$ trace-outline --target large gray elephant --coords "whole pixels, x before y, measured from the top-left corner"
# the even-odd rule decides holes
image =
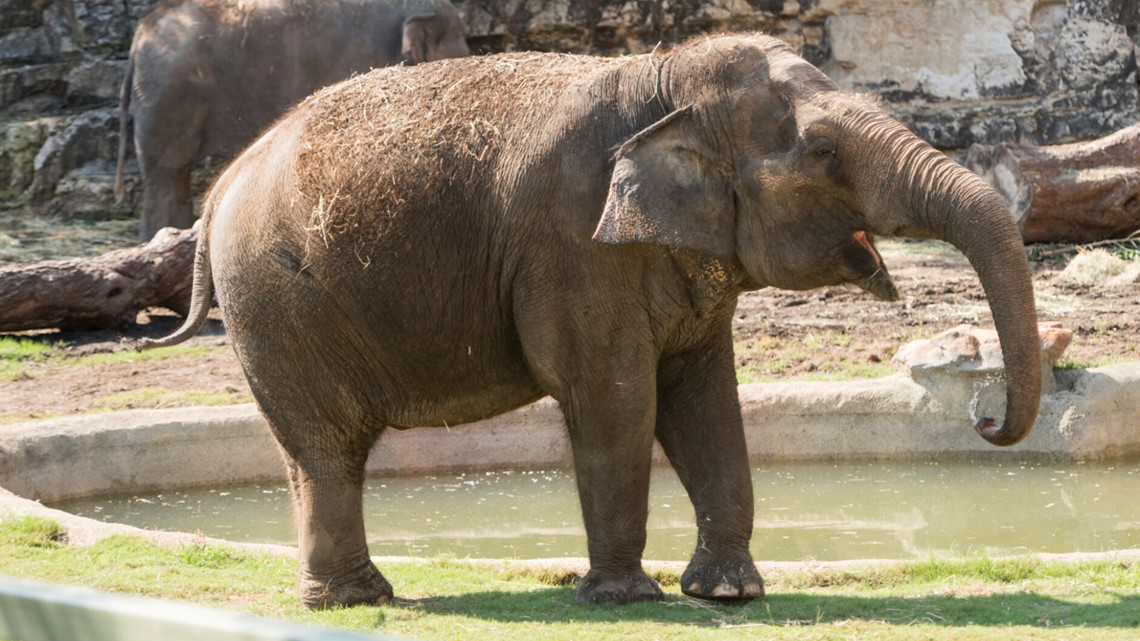
[[[568,424],[591,566],[576,590],[579,602],[626,602],[661,598],[663,592],[642,570],[652,443],[658,440],[696,507],[696,552],[681,579],[683,593],[716,600],[761,597],[764,587],[749,552],[753,499],[734,370],[731,320],[739,293],[768,286],[799,290],[855,281],[885,299],[897,296],[873,243],[874,234],[945,239],[967,254],[988,294],[1005,357],[1008,392],[1005,424],[985,419],[975,426],[984,439],[1001,446],[1021,441],[1036,420],[1041,372],[1033,292],[1022,242],[1005,204],[985,183],[924,143],[866,99],[840,92],[830,80],[778,40],[761,36],[725,36],[694,41],[662,53],[616,59],[528,53],[444,61],[409,70],[388,68],[321,90],[296,108],[227,168],[207,198],[195,266],[193,308],[182,329],[150,346],[174,345],[198,331],[215,291],[241,364],[287,462],[300,530],[301,598],[309,606],[379,602],[392,597],[391,587],[369,559],[360,510],[366,455],[384,429],[454,425],[492,416],[549,395],[559,402]]]
[[[144,188],[139,238],[145,242],[166,225],[185,229],[194,223],[190,172],[198,161],[212,155],[234,156],[291,106],[320,87],[375,68],[404,62],[412,64],[469,54],[458,13],[448,0],[163,0],[141,19],[134,36],[127,71],[121,89],[120,145],[115,190],[120,201],[123,196],[123,169],[127,151],[129,112],[134,112],[134,142]]]

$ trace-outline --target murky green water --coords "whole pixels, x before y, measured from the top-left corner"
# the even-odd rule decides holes
[[[1140,547],[1140,462],[1115,465],[955,463],[783,464],[754,469],[756,514],[752,548],[756,559],[769,561],[912,558],[938,553],[1089,552]],[[586,556],[586,545],[572,474],[537,471],[371,480],[365,489],[366,526],[372,555],[454,555],[459,557],[518,558]],[[143,527],[196,532],[232,540],[294,544],[289,497],[285,487],[262,485],[71,501],[53,506],[88,517]],[[646,559],[687,560],[696,542],[692,507],[672,470],[654,470]]]

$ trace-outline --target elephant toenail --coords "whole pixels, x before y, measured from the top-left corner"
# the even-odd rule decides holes
[[[688,592],[694,594],[699,594],[702,588],[701,583],[695,582],[691,584],[688,589]]]
[[[740,594],[738,589],[733,586],[726,584],[722,584],[714,588],[710,596],[717,598],[737,597]]]

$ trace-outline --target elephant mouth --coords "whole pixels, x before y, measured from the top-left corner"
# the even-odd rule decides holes
[[[869,276],[865,278],[855,282],[857,286],[871,294],[880,300],[891,302],[899,300],[900,296],[897,288],[885,267],[881,266],[880,268]]]
[[[869,265],[870,269],[861,270],[861,275],[854,278],[850,281],[882,301],[898,301],[899,293],[882,259],[881,255],[874,246],[873,238],[869,232],[861,230],[855,232],[851,237],[852,246],[856,248],[859,254],[859,262]],[[867,271],[871,271],[869,275],[864,275]]]

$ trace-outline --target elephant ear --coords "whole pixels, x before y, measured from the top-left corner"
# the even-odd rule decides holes
[[[734,208],[731,186],[716,163],[690,132],[693,116],[691,106],[673,112],[634,136],[618,150],[603,214],[592,238],[606,244],[647,243],[693,250],[725,261],[735,253]]]
[[[401,54],[403,59],[406,63],[419,64],[429,61],[428,39],[430,35],[430,27],[436,16],[432,13],[410,15],[404,20],[402,30],[402,49]]]

